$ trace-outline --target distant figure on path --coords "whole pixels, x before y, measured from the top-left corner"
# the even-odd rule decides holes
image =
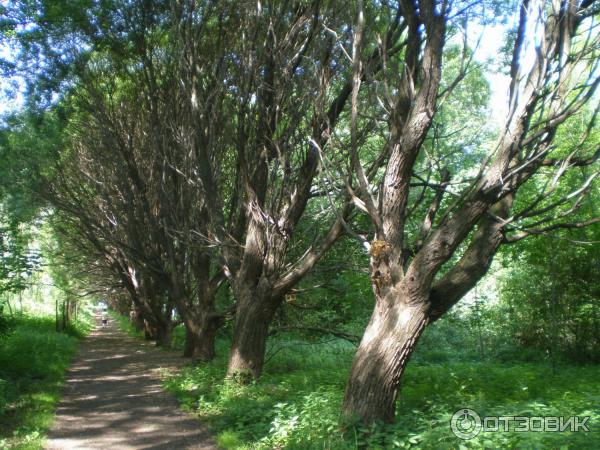
[[[107,325],[108,319],[107,312],[106,308],[104,308],[101,315],[102,325],[105,326]]]

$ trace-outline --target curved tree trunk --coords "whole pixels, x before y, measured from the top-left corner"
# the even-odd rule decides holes
[[[426,310],[423,303],[401,301],[397,298],[386,298],[382,297],[377,299],[375,309],[354,358],[348,383],[346,387],[342,413],[348,419],[366,423],[378,421],[390,422],[394,420],[395,406],[399,384],[402,374],[420,336],[428,322]],[[388,297],[393,296],[394,289],[389,291]]]

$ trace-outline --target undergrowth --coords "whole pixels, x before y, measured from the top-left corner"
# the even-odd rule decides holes
[[[418,356],[410,364],[404,377],[395,424],[379,424],[369,428],[340,424],[339,413],[354,349],[342,340],[313,345],[304,339],[273,338],[263,378],[255,384],[242,386],[224,380],[227,362],[228,342],[222,339],[218,344],[218,358],[213,363],[187,368],[166,381],[166,387],[178,397],[184,408],[195,413],[210,425],[217,436],[219,447],[226,449],[377,449],[410,448],[430,449],[511,448],[536,449],[542,448],[571,449],[597,448],[600,413],[600,383],[596,366],[582,367],[561,366],[552,371],[546,363],[521,363],[511,365],[496,361],[466,361],[449,358],[441,363],[427,361],[427,354]],[[474,439],[463,441],[453,435],[449,425],[454,412],[467,406],[482,415],[515,416],[590,416],[591,432],[482,432]]]
[[[11,320],[11,332],[0,339],[0,449],[37,449],[42,446],[45,434],[51,424],[55,405],[60,398],[61,386],[65,370],[68,366],[77,346],[77,338],[86,334],[91,322],[87,319],[69,327],[66,333],[56,333],[54,317],[38,317],[18,316]]]
[[[294,450],[327,449],[335,450],[412,448],[419,449],[495,449],[500,448],[577,450],[598,448],[600,440],[600,384],[597,366],[575,366],[563,362],[553,366],[543,354],[531,354],[509,345],[491,344],[482,355],[470,341],[466,346],[464,336],[454,336],[442,326],[427,330],[408,367],[402,382],[395,423],[367,427],[341,423],[339,414],[346,382],[355,348],[345,341],[336,339],[317,342],[297,335],[277,336],[270,340],[263,377],[257,382],[245,387],[225,379],[230,341],[224,338],[217,341],[217,358],[212,362],[184,368],[177,374],[168,376],[164,384],[179,400],[183,408],[194,413],[211,426],[221,449],[289,449]],[[486,431],[469,440],[458,439],[451,431],[450,424],[453,413],[468,407],[482,416],[523,416],[528,417],[573,416],[588,417],[589,432],[544,432]],[[174,347],[182,349],[184,337],[183,327],[174,330]],[[126,318],[120,320],[122,327],[134,333]],[[511,422],[511,431],[518,424]]]

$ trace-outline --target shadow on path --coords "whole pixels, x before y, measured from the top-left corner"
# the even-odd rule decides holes
[[[123,332],[119,331],[111,319],[107,327],[98,327],[81,343],[79,351],[66,375],[63,397],[57,409],[54,424],[48,436],[46,450],[90,449],[217,449],[209,432],[197,419],[179,410],[177,400],[162,390],[159,369],[172,369],[182,366],[187,361],[177,353],[162,351],[128,337]]]

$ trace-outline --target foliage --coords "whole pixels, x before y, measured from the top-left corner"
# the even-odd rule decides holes
[[[45,432],[50,426],[55,405],[59,398],[64,371],[68,365],[76,349],[77,339],[69,335],[55,332],[54,317],[39,317],[17,316],[15,320],[15,328],[12,334],[0,341],[0,448],[39,448]]]
[[[37,193],[45,191],[42,187],[42,175],[50,176],[53,168],[52,161],[56,156],[59,139],[60,122],[58,110],[47,114],[23,113],[7,117],[0,131],[0,294],[19,292],[26,288],[30,277],[40,266],[40,253],[31,245],[40,231],[40,216],[46,203]]]
[[[6,315],[4,312],[4,303],[0,301],[0,340],[7,335],[13,330],[14,326],[14,320]]]
[[[31,250],[29,246],[30,235],[20,226],[14,224],[7,227],[2,227],[0,222],[0,294],[18,292],[24,290],[27,285],[28,279],[38,267],[39,263],[39,255]],[[0,208],[0,215],[2,211]]]
[[[339,410],[354,348],[341,340],[319,344],[299,338],[278,338],[271,341],[270,358],[260,382],[245,387],[223,380],[226,369],[226,359],[223,355],[213,363],[188,368],[164,382],[168,389],[176,395],[185,409],[192,411],[209,423],[216,434],[220,447],[226,449],[375,449],[410,448],[435,449],[476,448],[592,448],[594,440],[594,433],[522,433],[486,432],[469,441],[461,441],[452,434],[449,425],[452,414],[460,408],[470,407],[481,415],[566,416],[591,416],[591,423],[600,418],[598,411],[592,407],[598,400],[597,393],[599,386],[595,367],[578,367],[560,366],[551,371],[546,362],[530,363],[507,363],[496,360],[482,360],[471,352],[466,340],[475,338],[465,331],[466,339],[454,338],[453,342],[434,355],[424,344],[417,349],[402,385],[403,395],[399,402],[395,424],[378,424],[368,427],[339,424]],[[453,330],[455,323],[445,324],[443,319],[425,332],[437,341]],[[224,355],[228,342],[221,340],[218,344],[220,354]],[[283,346],[286,351],[276,351]]]
[[[500,284],[501,304],[504,312],[505,324],[511,336],[522,347],[541,350],[554,359],[567,359],[574,362],[600,362],[600,265],[600,254],[596,246],[586,245],[575,245],[567,239],[581,237],[581,233],[561,234],[566,239],[554,239],[552,251],[548,252],[548,238],[539,237],[522,243],[514,251],[520,253],[514,258],[519,264],[511,264]],[[600,237],[600,229],[589,229],[586,238],[591,241]]]

